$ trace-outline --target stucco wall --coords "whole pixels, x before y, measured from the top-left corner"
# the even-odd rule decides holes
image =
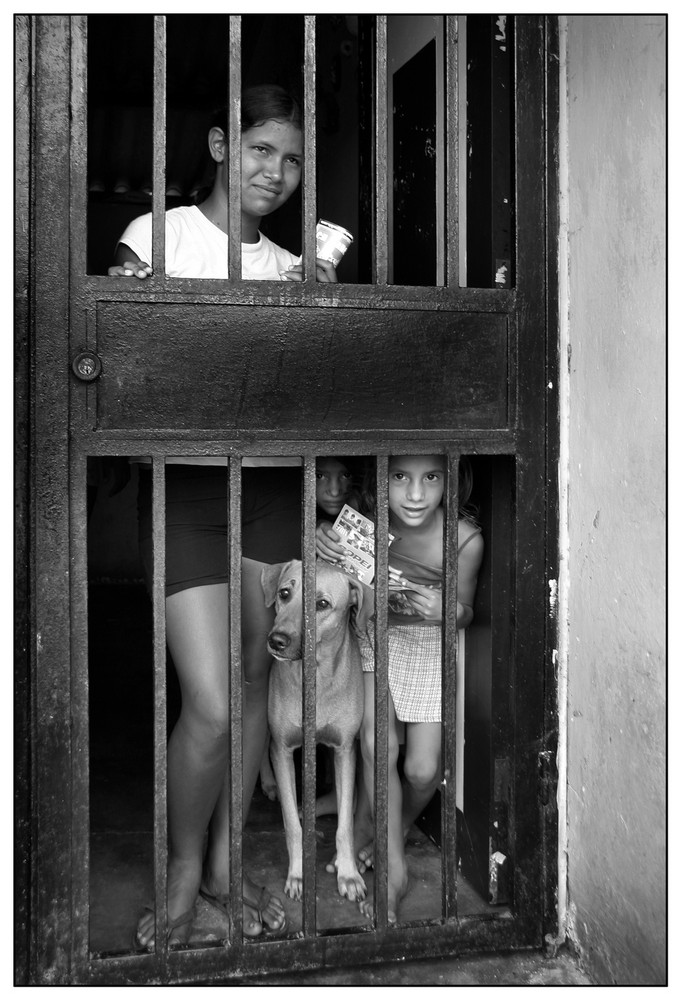
[[[661,15],[643,16],[573,16],[566,18],[567,86],[569,361],[568,499],[569,575],[567,682],[567,929],[600,983],[660,984],[665,978],[665,346],[665,21]]]

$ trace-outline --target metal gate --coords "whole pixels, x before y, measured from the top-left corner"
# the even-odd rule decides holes
[[[88,239],[95,119],[88,111],[88,17],[17,17],[17,146],[20,176],[17,217],[19,442],[19,586],[25,588],[28,612],[18,625],[18,732],[27,737],[18,756],[18,976],[29,983],[215,982],[267,971],[454,954],[473,950],[539,947],[555,925],[555,691],[550,582],[555,576],[556,421],[554,187],[555,26],[549,17],[409,18],[366,15],[352,21],[358,64],[355,279],[341,284],[242,282],[238,212],[230,222],[229,280],[168,279],[164,273],[164,225],[169,179],[168,20],[147,17],[153,98],[148,115],[154,278],[134,284],[97,273]],[[474,626],[466,638],[464,796],[456,809],[456,490],[447,496],[443,781],[433,835],[442,854],[440,910],[432,919],[387,926],[387,857],[387,670],[385,641],[378,640],[376,684],[377,725],[375,918],[335,931],[318,927],[315,823],[314,464],[318,455],[374,455],[381,482],[390,455],[424,452],[446,454],[451,482],[461,455],[473,456],[486,548]],[[306,578],[303,785],[305,871],[300,934],[285,939],[244,941],[239,890],[243,857],[241,796],[232,794],[232,910],[228,937],[175,952],[163,947],[166,883],[166,677],[164,562],[165,458],[179,455],[229,458],[231,674],[233,788],[241,786],[240,531],[242,457],[291,455],[302,462]],[[88,620],[88,463],[99,458],[146,456],[152,462],[155,578],[152,599],[154,874],[158,945],[151,954],[97,952],[91,945],[90,682]],[[330,24],[322,16],[287,17],[299,21],[305,142],[300,245],[304,261],[313,260],[315,223],[331,196],[319,177],[322,42]],[[230,107],[230,184],[238,200],[240,171],[239,110],[245,18],[225,15],[223,40]],[[414,168],[411,138],[422,126],[411,96],[424,71],[432,81],[431,126],[423,125],[425,153]],[[384,621],[387,598],[387,493],[379,491],[377,614]],[[482,892],[480,908],[459,912],[457,886],[466,877]],[[430,36],[406,57],[397,42],[425,23]],[[424,176],[433,189],[429,203],[417,202]],[[410,248],[416,247],[419,268],[409,280]]]

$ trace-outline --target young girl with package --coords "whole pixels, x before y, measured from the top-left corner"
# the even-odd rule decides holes
[[[389,548],[388,670],[389,674],[388,827],[388,922],[396,923],[399,903],[408,889],[408,875],[404,841],[408,830],[429,802],[441,780],[442,596],[445,460],[443,455],[406,456],[390,458],[388,493],[390,533],[395,536]],[[460,460],[458,551],[457,628],[466,628],[473,620],[473,604],[484,547],[480,529],[466,511],[472,484],[469,462]],[[365,711],[361,730],[364,788],[373,811],[375,742],[373,629],[360,643],[365,674]],[[372,827],[358,805],[354,843],[367,845],[357,853],[366,868],[373,865]],[[328,533],[317,532],[318,549],[341,556],[335,539]],[[404,723],[405,747],[403,779],[398,774],[399,722]],[[367,899],[359,904],[362,912],[371,917],[374,903]]]

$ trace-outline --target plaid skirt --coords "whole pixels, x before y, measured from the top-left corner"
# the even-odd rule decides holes
[[[388,629],[388,683],[397,718],[405,722],[441,722],[442,652],[441,626],[427,626],[391,625]],[[374,625],[371,621],[368,634],[359,636],[363,672],[374,672]]]

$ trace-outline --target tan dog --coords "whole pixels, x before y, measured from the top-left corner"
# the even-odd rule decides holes
[[[359,582],[328,562],[316,560],[316,735],[318,741],[334,749],[338,815],[336,839],[336,859],[338,892],[352,901],[366,897],[366,887],[356,865],[353,842],[353,799],[355,776],[355,740],[362,720],[364,696],[360,654],[356,636],[351,623],[351,613],[360,614],[364,590]],[[289,862],[285,891],[292,899],[302,899],[302,831],[296,799],[293,750],[302,745],[302,643],[303,623],[302,600],[302,562],[295,560],[288,563],[266,566],[261,577],[267,606],[275,605],[276,615],[274,625],[268,636],[268,649],[278,662],[270,670],[268,714],[272,740],[272,756],[284,822]]]

